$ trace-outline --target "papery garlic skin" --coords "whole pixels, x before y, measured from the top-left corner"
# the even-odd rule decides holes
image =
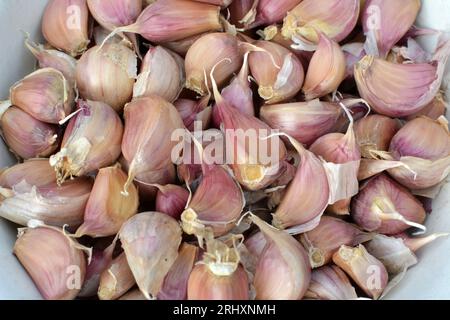
[[[12,86],[10,90],[10,96],[11,104],[21,109],[38,120],[53,124],[57,124],[71,113],[74,98],[72,90],[62,73],[55,69],[51,68],[44,68],[36,71],[27,76],[23,79]]]
[[[84,222],[76,232],[77,236],[88,235],[92,237],[104,237],[114,235],[118,233],[123,223],[127,221],[132,216],[137,213],[139,202],[138,190],[134,185],[130,185],[128,192],[128,197],[122,194],[122,188],[127,179],[127,174],[118,166],[100,169],[96,177],[94,185],[85,210],[84,218]]]
[[[346,246],[341,246],[339,250],[333,255],[333,261],[350,276],[367,295],[373,299],[377,299],[380,297],[387,285],[388,279],[388,274],[386,269],[382,263],[374,257],[368,253],[363,245],[359,245],[358,247],[353,248]]]
[[[185,82],[184,67],[184,60],[176,54],[160,46],[156,47],[150,48],[143,60],[140,73],[137,78],[133,91],[133,98],[152,95],[158,95],[169,102],[172,102],[176,100],[183,88]]]
[[[371,179],[361,188],[360,192],[353,200],[351,214],[356,223],[367,231],[374,231],[388,235],[397,234],[411,227],[404,222],[408,221],[420,224],[424,222],[426,216],[425,211],[421,203],[405,188],[384,174],[381,174]],[[401,215],[397,218],[393,215]],[[398,220],[403,218],[404,221]]]
[[[187,52],[185,60],[186,80],[186,87],[194,91],[203,96],[207,94],[212,85],[205,75],[209,75],[215,66],[214,78],[219,86],[229,79],[234,72],[237,72],[242,64],[242,57],[238,45],[238,41],[235,36],[225,33],[211,33],[203,36],[194,42]]]
[[[360,8],[360,0],[304,0],[291,10],[285,18],[282,30],[284,38],[292,38],[294,41],[299,38],[306,42],[319,43],[319,32],[321,32],[334,41],[339,42],[344,39],[349,35],[356,25],[358,20]]]
[[[342,270],[334,264],[330,266],[325,266],[315,270],[312,273],[310,286],[305,294],[305,299],[328,300],[352,300],[357,299],[357,295],[355,289],[351,284],[348,278]]]
[[[87,0],[87,4],[91,13],[97,22],[103,27],[111,31],[116,27],[125,26],[129,25],[135,22],[142,10],[143,6],[142,0],[114,0],[106,2],[101,0]]]
[[[136,284],[133,274],[128,264],[127,259],[125,253],[122,253],[112,261],[110,266],[105,270],[101,274],[99,287],[98,292],[98,296],[100,300],[115,300],[122,296]]]
[[[302,64],[298,58],[292,52],[280,45],[269,41],[257,41],[253,44],[266,52],[256,51],[249,54],[249,65],[251,73],[259,86],[258,92],[261,97],[269,104],[281,102],[291,99],[300,91],[304,81],[304,72]]]
[[[56,126],[45,123],[35,119],[20,109],[12,106],[6,110],[0,119],[0,123],[2,135],[6,143],[13,152],[18,156],[25,159],[50,156],[58,148],[59,144],[58,134],[59,130]]]
[[[80,59],[77,65],[76,76],[77,84],[81,97],[91,100],[103,102],[109,105],[115,110],[119,112],[123,109],[124,105],[131,100],[134,85],[137,72],[137,57],[133,50],[122,44],[107,43],[102,46],[96,46],[88,50]]]
[[[310,100],[321,97],[327,94],[334,92],[345,78],[346,66],[345,56],[338,43],[330,39],[325,35],[320,33],[318,47],[311,59],[306,76],[304,85],[302,89],[305,95],[306,100]]]
[[[71,239],[61,231],[45,227],[33,229],[21,229],[17,240],[14,246],[14,253],[20,262],[28,272],[44,299],[49,300],[74,300],[79,293],[84,280],[86,269],[86,259],[83,252],[76,248],[75,240]]]
[[[122,141],[123,125],[117,113],[108,105],[100,102],[78,100],[79,107],[78,113],[70,120],[64,135],[60,150],[57,154],[50,157],[50,165],[55,168],[58,183],[62,183],[68,178],[76,176],[81,176],[104,167],[114,164],[120,154],[120,146]]]
[[[164,279],[177,257],[178,253],[178,248],[181,243],[182,231],[176,220],[164,214],[156,212],[144,212],[133,217],[124,224],[119,234],[120,239],[126,255],[129,266],[140,289],[147,299],[155,298],[162,287]]]
[[[52,46],[64,51],[74,57],[83,53],[86,49],[89,43],[89,11],[87,5],[86,0],[50,0],[45,9],[42,21],[42,32],[45,38]]]
[[[362,25],[364,32],[368,39],[365,47],[369,54],[377,54],[384,59],[392,48],[406,33],[412,26],[419,12],[421,5],[420,0],[367,0],[361,14]]]

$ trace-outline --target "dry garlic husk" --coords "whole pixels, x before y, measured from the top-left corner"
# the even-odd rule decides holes
[[[38,61],[40,68],[52,68],[57,70],[62,73],[69,84],[70,88],[74,88],[76,80],[76,70],[77,60],[71,56],[63,52],[57,50],[51,49],[46,49],[43,45],[32,42],[28,37],[25,41],[25,45],[35,57]]]
[[[273,128],[281,131],[291,136],[301,143],[308,146],[325,134],[332,132],[338,121],[342,113],[342,108],[336,104],[315,99],[307,102],[296,102],[283,104],[267,105],[262,107],[260,113],[261,119]]]
[[[187,296],[188,300],[249,300],[249,286],[247,273],[240,263],[240,255],[235,243],[232,248],[218,240],[212,239],[208,239],[207,244],[207,251],[203,255],[203,260],[195,265],[191,273],[188,281]]]
[[[388,283],[388,274],[386,269],[380,261],[368,253],[363,245],[354,248],[343,245],[333,256],[333,262],[347,273],[370,298],[377,299],[381,296]]]
[[[302,47],[306,44],[317,44],[319,41],[319,32],[323,33],[332,40],[339,42],[348,36],[356,26],[358,20],[360,8],[360,0],[304,0],[288,13],[284,20],[282,31],[284,37],[289,38],[296,42]]]
[[[360,148],[362,157],[370,159],[375,157],[374,151],[388,151],[391,140],[401,127],[399,121],[382,115],[377,115],[370,115],[359,120],[355,124],[355,133],[358,144]]]
[[[280,204],[273,215],[273,219],[272,223],[276,228],[284,229],[294,227],[295,233],[305,232],[313,229],[319,224],[321,216],[327,207],[330,201],[330,190],[329,183],[326,171],[320,159],[311,152],[306,149],[296,141],[290,138],[291,144],[292,142],[300,157],[300,163],[293,179],[288,186]]]
[[[14,153],[21,158],[26,159],[41,157],[47,157],[55,152],[59,145],[59,130],[56,126],[39,121],[17,107],[11,106],[0,117],[0,124],[2,136],[9,147]]]
[[[58,183],[62,183],[67,179],[71,177],[85,175],[101,168],[114,164],[120,155],[120,147],[122,139],[123,127],[121,120],[115,111],[108,105],[102,102],[86,101],[79,100],[77,113],[69,122],[62,141],[61,149],[57,154],[50,157],[50,165],[55,168]]]
[[[360,192],[353,200],[351,214],[356,223],[365,230],[390,235],[397,234],[413,226],[421,229],[425,229],[421,224],[424,222],[426,215],[425,211],[421,203],[405,188],[383,173],[369,180],[361,189]]]
[[[122,195],[123,186],[127,179],[127,175],[117,164],[116,166],[100,169],[95,179],[95,182],[87,204],[84,216],[84,222],[77,230],[76,235],[81,236],[88,235],[92,237],[105,237],[114,235],[118,233],[122,225],[131,217],[137,213],[139,202],[138,190],[134,185],[130,185],[128,192],[128,196]]]
[[[207,95],[199,100],[179,99],[174,102],[174,106],[178,111],[183,120],[185,127],[190,131],[194,131],[195,127],[195,122],[200,122],[202,130],[206,130],[209,126],[212,114],[212,108],[208,105],[210,97],[211,96]]]
[[[48,163],[48,159],[37,159],[35,160],[30,160],[22,164],[16,165],[3,171],[0,176],[0,216],[21,225],[25,226],[31,220],[40,220],[49,225],[60,226],[68,225],[72,227],[78,226],[82,223],[84,211],[92,188],[92,181],[87,178],[80,178],[69,181],[61,187],[57,185],[55,176],[53,171]]]
[[[252,91],[249,79],[249,68],[248,59],[249,53],[247,52],[244,57],[244,61],[241,69],[239,73],[231,82],[228,86],[223,89],[221,93],[223,98],[233,107],[240,111],[240,112],[250,116],[255,116],[255,110],[253,100],[253,91]],[[219,129],[222,122],[218,108],[213,108],[213,112],[212,116],[214,125]]]
[[[171,102],[175,101],[178,97],[183,88],[185,82],[184,67],[184,62],[182,58],[176,54],[160,46],[156,46],[149,49],[143,60],[140,73],[134,86],[133,95],[134,98],[156,94],[168,101]]]
[[[160,43],[181,40],[196,35],[210,31],[222,30],[222,26],[220,20],[220,7],[207,4],[184,0],[165,0],[163,1],[156,1],[147,6],[133,24],[115,29],[113,35],[122,32],[137,33],[147,40],[156,43]]]
[[[223,129],[225,130],[226,138],[234,144],[233,150],[228,151],[233,153],[232,158],[234,162],[230,165],[237,181],[245,188],[253,191],[260,190],[274,182],[283,171],[283,161],[286,156],[286,149],[281,139],[277,136],[271,136],[272,130],[268,125],[255,117],[244,114],[233,108],[229,104],[221,95],[218,90],[214,79],[212,79],[215,99],[217,104],[216,107],[223,122]],[[238,137],[234,132],[242,132],[250,134],[254,133],[257,137],[251,142],[256,144],[256,148],[250,148],[249,143]],[[261,159],[260,154],[264,152],[268,159]],[[276,150],[272,150],[272,146],[275,146]]]
[[[355,65],[355,78],[361,97],[366,100],[377,113],[392,117],[404,117],[409,116],[418,112],[429,104],[437,94],[440,88],[446,63],[448,59],[447,53],[438,56],[429,63],[419,63],[399,64],[393,63],[368,55],[366,56]]]
[[[385,58],[389,52],[394,46],[407,32],[412,26],[418,14],[421,5],[420,0],[367,0],[361,14],[362,26],[367,39],[365,46],[368,54],[376,55]]]
[[[311,282],[309,287],[305,295],[305,299],[324,300],[353,300],[358,298],[355,289],[344,272],[340,268],[335,265],[331,265],[329,266],[324,266],[318,269],[312,271]]]
[[[124,105],[131,100],[137,71],[137,57],[133,50],[123,44],[107,43],[102,46],[96,46],[89,49],[80,59],[77,66],[76,75],[77,85],[81,96],[85,99],[104,102],[109,105],[115,110],[119,112],[123,109]]]
[[[187,300],[187,290],[189,278],[198,256],[199,251],[198,247],[187,243],[183,243],[180,248],[177,259],[175,261],[165,279],[161,290],[158,294],[158,300]]]
[[[445,116],[446,112],[448,108],[448,104],[445,100],[444,96],[440,91],[437,95],[428,105],[418,112],[414,114],[407,117],[408,118],[405,119],[409,121],[421,116],[425,116],[429,118],[434,120],[438,120],[441,116]]]
[[[142,11],[143,7],[143,0],[112,0],[108,1],[98,0],[87,0],[87,4],[91,13],[97,22],[104,28],[111,31],[117,27],[126,26],[134,23]]]
[[[322,32],[319,37],[319,41],[317,49],[311,59],[306,76],[304,85],[302,89],[305,95],[306,100],[310,100],[324,96],[327,94],[334,92],[345,78],[346,68],[346,61],[344,53],[338,43],[330,39],[325,35]]]
[[[301,61],[290,51],[277,43],[260,40],[253,44],[263,50],[251,52],[249,58],[249,64],[251,73],[259,87],[258,92],[260,96],[269,104],[281,102],[291,99],[300,91],[304,81],[304,71]]]
[[[257,1],[252,1],[255,3],[253,5],[243,18],[240,20],[245,24],[247,28],[251,29],[262,25],[266,25],[274,23],[281,22],[288,12],[296,6],[302,1],[300,0],[259,0]]]
[[[309,286],[311,275],[311,268],[308,259],[307,254],[301,245],[290,235],[284,231],[277,230],[252,214],[251,220],[258,226],[265,237],[267,243],[261,254],[257,265],[253,284],[256,289],[256,300],[301,300]]]
[[[85,278],[86,266],[86,258],[83,252],[79,247],[78,243],[67,235],[64,230],[42,226],[43,227],[19,229],[19,233],[18,238],[14,246],[14,253],[29,274],[44,299],[49,300],[70,300],[75,299],[80,291]]]
[[[86,0],[50,0],[45,9],[42,21],[42,32],[45,39],[54,47],[64,51],[74,57],[78,56],[86,50],[89,43],[89,12]]]
[[[120,239],[126,255],[128,263],[138,286],[147,299],[155,298],[161,289],[166,276],[178,256],[178,248],[181,243],[182,231],[176,220],[165,214],[154,212],[144,212],[133,217],[124,224],[119,234]]]
[[[103,271],[100,277],[100,281],[98,291],[98,296],[100,300],[115,300],[122,296],[136,284],[133,274],[128,264],[127,258],[124,252],[112,261],[110,265]]]
[[[208,80],[205,74],[209,75],[213,68],[216,67],[214,77],[219,86],[231,77],[234,72],[237,72],[242,64],[242,56],[239,49],[237,37],[227,33],[210,33],[201,37],[191,46],[186,55],[185,63],[186,77],[186,87],[194,91],[203,96],[208,94],[213,84]]]
[[[353,119],[347,130],[346,134],[338,133],[331,133],[323,136],[314,142],[310,147],[310,151],[320,157],[325,161],[324,165],[327,172],[330,186],[330,202],[337,200],[328,207],[327,211],[340,215],[349,215],[349,210],[351,198],[358,193],[359,189],[358,178],[358,174],[361,158],[361,154],[355,136],[353,128]]]
[[[125,191],[135,178],[140,178],[140,175],[146,175],[144,182],[162,184],[171,183],[170,181],[166,182],[159,181],[161,176],[165,176],[168,170],[175,175],[175,170],[171,161],[171,157],[172,149],[176,146],[177,142],[171,141],[171,137],[175,130],[185,128],[180,116],[174,106],[158,96],[153,95],[148,97],[139,98],[135,99],[125,107],[124,117],[125,119],[125,127],[122,145],[122,152],[125,159],[129,165],[127,182],[124,187]]]
[[[160,185],[157,186],[158,190],[156,197],[155,204],[155,209],[159,212],[164,213],[178,220],[185,209],[188,202],[189,196],[189,191],[182,187],[177,185],[173,185],[169,184],[164,186]]]
[[[402,234],[394,235],[394,237],[402,239],[404,244],[412,251],[415,252],[419,250],[423,247],[442,237],[448,237],[450,234],[448,233],[436,233],[421,237],[412,237],[405,233],[400,233]]]
[[[57,124],[71,113],[74,101],[74,97],[73,90],[61,72],[52,68],[44,68],[36,71],[27,76],[23,79],[12,86],[10,90],[10,98],[11,104],[23,110],[38,120],[49,123]]]
[[[341,245],[355,246],[370,240],[373,236],[363,231],[355,225],[333,217],[323,216],[318,226],[314,229],[298,236],[300,241],[308,252],[309,260],[313,268],[320,267],[329,263],[332,259],[333,254],[338,250]]]

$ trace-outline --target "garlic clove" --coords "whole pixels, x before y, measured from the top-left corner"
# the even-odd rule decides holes
[[[364,50],[364,44],[361,42],[351,42],[353,43],[349,43],[342,46],[342,50],[344,54],[346,61],[346,74],[345,79],[349,79],[353,80],[354,74],[354,67],[357,62],[363,58],[366,54]]]
[[[173,41],[161,43],[164,47],[175,52],[180,55],[180,56],[185,57],[188,51],[193,44],[200,38],[206,34],[201,33],[187,38],[176,41]]]
[[[245,23],[249,29],[257,27],[262,25],[266,25],[274,23],[281,22],[288,12],[296,6],[302,1],[300,0],[257,0],[257,6],[253,6],[247,13],[243,19]]]
[[[251,236],[246,239],[244,243],[249,252],[254,256],[259,258],[261,255],[267,243],[264,233],[260,232],[257,232]]]
[[[55,168],[58,183],[62,183],[67,179],[71,177],[84,175],[104,167],[111,165],[116,162],[120,154],[120,146],[122,139],[123,125],[117,113],[109,106],[101,102],[87,101],[78,100],[78,109],[74,117],[70,120],[64,135],[60,151],[56,154],[50,157],[50,165]],[[104,132],[110,133],[106,136]]]
[[[245,24],[248,24],[248,19],[251,14],[254,19],[255,15],[255,11],[257,3],[255,0],[241,0],[239,1],[232,1],[230,5],[229,5],[227,9],[229,12],[229,22],[234,25],[238,28],[246,28]],[[249,11],[254,10],[251,12]]]
[[[86,50],[89,43],[89,11],[86,0],[50,0],[46,6],[42,20],[42,33],[44,37],[52,46],[64,51],[74,57],[78,56]]]
[[[161,290],[158,294],[158,300],[187,300],[187,292],[188,282],[195,263],[197,259],[199,249],[195,246],[185,243],[183,243],[180,248],[179,254],[177,259],[170,270],[165,279]]]
[[[163,98],[169,102],[172,102],[176,100],[183,88],[185,82],[184,67],[184,60],[176,54],[160,46],[150,48],[143,60],[140,73],[134,86],[133,95],[134,98],[156,94]]]
[[[377,299],[380,297],[387,285],[388,279],[388,274],[383,264],[377,259],[368,253],[363,245],[354,248],[346,246],[341,246],[339,250],[333,255],[333,262],[347,273],[370,298]]]
[[[256,290],[256,300],[300,300],[304,295],[309,286],[311,275],[311,268],[305,251],[301,245],[290,235],[286,232],[275,229],[257,217],[252,214],[251,219],[260,229],[266,239],[267,243],[260,256],[256,269],[254,281],[254,286]]]
[[[188,202],[189,196],[189,192],[184,188],[180,186],[174,185],[167,185],[163,186],[157,185],[158,191],[156,196],[155,209],[159,212],[167,214],[172,217],[178,220],[183,212]]]
[[[332,217],[323,216],[318,226],[314,229],[298,236],[299,241],[303,244],[308,253],[310,263],[313,268],[320,267],[329,263],[332,259],[333,254],[338,250],[341,245],[355,246],[370,240],[373,236],[365,232],[364,232],[355,225],[346,222],[340,219]]]
[[[181,242],[182,231],[176,220],[164,214],[156,212],[144,212],[133,217],[125,223],[119,233],[119,237],[122,243],[129,266],[141,291],[148,300],[157,296],[162,287],[165,277],[170,270],[178,255],[178,248]]]
[[[126,254],[122,253],[112,261],[110,265],[107,269],[103,271],[100,277],[100,282],[98,292],[98,296],[100,300],[115,300],[122,296],[136,284],[133,274],[128,264]]]
[[[358,298],[355,289],[351,284],[347,276],[340,268],[335,265],[328,266],[325,266],[315,270],[313,270],[311,278],[311,283],[305,295],[305,299],[326,300],[353,300]]]
[[[25,112],[18,108],[12,106],[6,110],[0,119],[0,123],[2,135],[10,149],[18,156],[24,159],[27,159],[41,157],[47,157],[55,152],[59,145],[59,140],[58,135],[59,131],[57,127],[37,120]]]
[[[261,97],[269,104],[281,102],[291,99],[300,91],[304,81],[304,72],[302,64],[298,58],[292,52],[280,45],[273,42],[265,41],[258,41],[253,45],[265,51],[258,50],[250,53],[249,58],[249,65],[251,73],[259,87],[258,92]]]
[[[127,293],[118,299],[121,300],[130,300],[134,301],[147,300],[140,290],[138,289],[133,289],[135,290],[131,290]]]
[[[442,93],[438,93],[436,97],[425,107],[420,111],[406,118],[408,121],[413,120],[413,119],[418,117],[425,116],[429,118],[434,120],[438,120],[441,116],[445,116],[446,112],[448,108],[448,103],[446,102],[444,97]]]
[[[206,130],[209,126],[212,113],[212,109],[208,105],[210,97],[206,96],[201,99],[197,101],[193,100],[185,99],[179,99],[174,102],[174,106],[178,111],[183,120],[185,127],[190,131],[194,131],[196,122],[201,122],[202,130]]]
[[[139,197],[137,188],[132,184],[128,190],[128,197],[121,194],[122,188],[127,179],[127,174],[123,172],[119,165],[116,166],[100,169],[96,177],[94,185],[85,210],[84,219],[84,223],[80,226],[76,232],[77,236],[81,236],[88,235],[92,237],[104,237],[114,235],[118,233],[123,223],[127,221],[129,218],[137,213],[139,202]]]
[[[10,96],[11,104],[21,109],[38,120],[53,124],[57,124],[71,113],[74,98],[72,90],[67,81],[61,72],[52,68],[44,68],[36,71],[27,76],[23,79],[12,86],[10,90]]]
[[[143,6],[142,4],[143,0],[115,0],[107,2],[100,0],[87,0],[87,4],[90,12],[97,22],[103,27],[111,31],[117,27],[130,25],[130,24],[134,23],[142,11]]]
[[[321,33],[319,39],[318,47],[311,59],[306,76],[303,90],[306,100],[310,100],[321,97],[327,94],[334,92],[345,78],[346,66],[345,56],[338,43],[330,39],[325,35]]]
[[[109,43],[102,46],[96,46],[89,49],[80,59],[77,64],[76,75],[77,85],[81,96],[86,99],[103,102],[109,105],[115,110],[119,112],[123,109],[124,105],[131,100],[135,81],[137,74],[137,57],[133,50],[122,44]]]
[[[427,236],[421,237],[413,237],[409,236],[405,233],[401,233],[403,234],[394,235],[394,237],[402,239],[404,244],[412,251],[415,252],[419,250],[423,247],[427,245],[440,238],[449,236],[449,233],[437,233],[431,234]]]
[[[23,181],[31,185],[34,185],[38,187],[44,186],[56,183],[56,179],[53,168],[49,164],[48,159],[31,159],[21,163],[17,164],[11,167],[4,169],[0,171],[0,186],[4,188],[11,189]]]
[[[28,272],[44,299],[49,300],[70,300],[75,299],[81,289],[84,280],[86,269],[86,259],[82,250],[78,249],[78,244],[71,238],[65,234],[65,231],[54,228],[42,227],[32,228],[19,229],[19,235],[14,247],[14,253],[20,262]]]

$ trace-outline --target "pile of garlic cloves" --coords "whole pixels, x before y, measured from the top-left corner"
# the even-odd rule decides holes
[[[450,230],[430,234],[425,226],[432,199],[436,197],[450,172],[450,137],[444,96],[440,89],[450,52],[450,39],[434,30],[421,30],[414,26],[422,1],[416,0],[109,0],[49,0],[42,19],[43,45],[27,37],[24,45],[37,60],[37,69],[11,86],[8,99],[0,103],[0,134],[19,163],[0,171],[0,216],[18,225],[18,237],[13,251],[45,299],[157,300],[274,300],[382,298],[401,281],[408,269],[420,262],[415,253]],[[253,148],[241,140],[229,147],[232,132],[256,132]],[[438,38],[434,52],[426,52],[415,39],[421,34]],[[181,149],[173,134],[182,132],[184,139]],[[269,163],[258,157],[257,152],[265,152]],[[77,19],[69,19],[74,7]]]

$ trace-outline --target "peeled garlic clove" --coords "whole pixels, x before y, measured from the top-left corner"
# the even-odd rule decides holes
[[[448,57],[428,63],[395,64],[370,56],[366,56],[355,65],[355,78],[361,97],[366,100],[377,113],[392,117],[403,117],[411,115],[418,112],[433,100],[439,90],[442,79],[442,74]]]
[[[240,263],[240,256],[238,250],[235,245],[231,248],[221,241],[213,239],[208,239],[207,244],[207,253],[204,254],[202,262],[196,264],[189,277],[187,296],[188,300],[249,300],[249,289],[248,276],[244,268]]]
[[[92,237],[105,237],[114,235],[118,233],[123,223],[127,221],[132,216],[137,213],[139,202],[139,197],[137,189],[133,184],[128,190],[129,194],[125,196],[121,194],[123,186],[127,179],[127,175],[120,167],[116,165],[117,166],[100,169],[96,177],[94,185],[85,210],[84,219],[84,223],[77,230],[76,235],[81,236],[88,235]]]
[[[176,54],[167,50],[160,46],[150,48],[143,60],[140,73],[134,86],[133,96],[134,98],[156,94],[168,101],[172,102],[177,99],[178,96],[183,88],[185,80],[184,69],[184,60]]]
[[[96,46],[89,49],[80,59],[77,66],[76,75],[77,85],[81,96],[86,99],[103,102],[109,105],[115,110],[119,112],[123,109],[124,105],[131,100],[137,71],[137,57],[133,50],[122,44],[108,43],[101,46]]]
[[[264,52],[260,51],[251,52],[249,58],[249,63],[251,74],[254,78],[259,86],[258,92],[261,97],[269,104],[281,102],[291,99],[299,92],[303,84],[304,78],[304,69],[299,59],[292,52],[280,45],[273,42],[265,41],[258,41],[253,44],[258,47],[264,50]]]
[[[279,22],[283,20],[287,13],[301,2],[301,0],[259,0],[256,7],[253,8],[248,12],[243,20],[244,20],[249,29],[257,27],[262,25],[266,25]]]
[[[348,278],[340,268],[334,265],[329,266],[325,266],[312,271],[311,282],[307,292],[305,294],[305,299],[330,300],[353,300],[358,298],[355,289],[351,284]]]
[[[20,262],[28,272],[44,299],[49,300],[70,300],[75,299],[80,291],[84,281],[86,269],[86,259],[82,250],[77,248],[77,243],[66,235],[60,230],[45,227],[20,229],[18,238],[14,247],[14,253]]]
[[[370,159],[374,157],[373,151],[388,151],[391,140],[400,128],[400,121],[381,115],[370,115],[355,122],[355,135],[363,157]]]
[[[367,52],[370,54],[378,55],[383,58],[387,55],[392,48],[407,32],[412,26],[419,12],[421,4],[419,0],[409,0],[405,1],[399,0],[367,0],[361,15],[363,30],[368,39],[366,44]]]
[[[126,193],[128,186],[136,177],[140,180],[140,175],[149,175],[144,182],[149,183],[167,184],[173,181],[157,181],[169,173],[175,177],[175,170],[171,161],[171,154],[177,143],[171,138],[177,129],[184,129],[184,125],[180,116],[174,106],[158,96],[151,96],[135,99],[126,106],[124,114],[125,122],[125,127],[122,145],[122,152],[125,159],[129,163],[128,176],[128,180],[124,187]],[[184,134],[184,130],[180,131]]]
[[[89,12],[86,0],[50,0],[45,9],[42,21],[42,32],[45,38],[52,46],[64,51],[74,57],[83,53],[86,49],[89,43]]]
[[[147,40],[156,43],[175,41],[179,40],[210,31],[214,31],[221,30],[222,26],[220,22],[220,7],[207,4],[184,0],[167,0],[163,1],[156,1],[147,6],[133,24],[115,29],[114,34],[122,32],[138,33]]]
[[[332,40],[339,42],[347,37],[355,27],[358,20],[360,8],[360,0],[304,0],[289,12],[284,21],[282,32],[284,37],[297,41],[317,44],[319,41],[319,32],[323,33]]]
[[[133,217],[124,224],[119,234],[120,239],[126,255],[129,266],[140,289],[147,299],[157,296],[162,287],[165,277],[176,260],[178,253],[178,248],[181,242],[182,231],[176,220],[164,214],[156,212],[144,212]]]
[[[185,99],[179,99],[174,102],[174,106],[178,111],[183,120],[185,127],[190,131],[194,131],[195,123],[197,121],[201,122],[202,129],[205,129],[209,127],[212,112],[211,107],[208,106],[210,96],[206,96],[201,99],[197,101],[193,100]]]
[[[62,73],[52,68],[46,68],[35,71],[26,77],[12,86],[10,90],[10,96],[11,104],[21,109],[38,120],[49,123],[57,124],[71,113],[74,98],[72,90]]]
[[[67,178],[84,175],[99,169],[113,164],[118,158],[120,154],[120,146],[122,139],[123,125],[117,113],[108,105],[102,102],[86,101],[79,100],[77,114],[70,120],[65,132],[60,151],[57,154],[50,157],[50,165],[55,168],[58,183],[63,183]],[[103,134],[108,131],[107,135]]]
[[[158,294],[158,300],[187,300],[187,290],[189,278],[197,258],[199,249],[195,246],[185,243],[183,243],[181,247],[177,258],[165,279],[161,290]]]
[[[438,93],[436,97],[434,98],[432,102],[431,102],[419,112],[405,118],[409,121],[421,116],[425,116],[431,119],[436,120],[440,118],[441,116],[445,116],[448,105],[442,93]]]
[[[62,73],[69,84],[70,88],[74,88],[75,86],[76,70],[77,60],[71,56],[64,53],[60,51],[51,49],[46,49],[43,45],[34,43],[28,37],[25,42],[26,46],[35,57],[38,61],[40,68],[52,68],[57,70]]]
[[[259,261],[255,273],[254,286],[256,290],[256,300],[300,300],[304,295],[309,286],[311,275],[311,268],[309,264],[307,254],[301,245],[290,235],[284,231],[276,230],[253,214],[250,219],[258,226],[265,237],[267,244],[259,257]]]
[[[341,245],[355,246],[370,240],[373,236],[365,232],[364,232],[355,225],[346,222],[340,219],[332,217],[324,216],[317,227],[312,230],[300,235],[299,239],[307,251],[309,256],[309,260],[313,268],[320,267],[329,263],[332,259],[333,254],[338,250]]]
[[[186,75],[186,87],[194,91],[203,96],[207,94],[212,87],[210,81],[204,76],[210,74],[211,70],[217,65],[214,76],[219,86],[223,84],[226,80],[230,78],[233,73],[238,71],[242,63],[242,57],[239,51],[238,41],[235,36],[225,33],[210,33],[201,37],[191,46],[186,55],[185,63]],[[226,62],[219,64],[218,63],[225,60]]]
[[[0,123],[2,135],[10,149],[17,155],[22,158],[25,159],[50,156],[58,148],[59,144],[58,134],[59,130],[56,126],[45,123],[35,119],[27,113],[16,107],[9,107],[0,118]]]
[[[23,181],[31,185],[34,185],[38,187],[56,183],[56,178],[54,174],[54,170],[49,164],[48,159],[31,159],[21,163],[17,164],[11,167],[4,169],[0,171],[0,186],[4,188],[11,189],[16,185]]]
[[[175,185],[166,185],[164,186],[157,186],[158,190],[156,197],[155,209],[159,212],[167,214],[172,217],[178,220],[183,212],[187,204],[189,197],[189,192],[185,188]]]
[[[136,21],[141,12],[143,7],[142,0],[115,0],[106,2],[101,0],[87,0],[87,4],[91,13],[97,22],[103,27],[111,31],[117,27],[130,25]]]
[[[321,33],[319,37],[319,41],[318,46],[310,62],[304,83],[303,90],[306,100],[310,100],[321,97],[327,94],[334,92],[345,78],[346,66],[346,60],[343,52],[338,43],[330,39],[325,35]]]
[[[122,296],[136,284],[133,274],[128,264],[126,255],[123,253],[113,260],[111,264],[107,269],[103,271],[100,278],[100,282],[98,292],[98,296],[100,300],[115,300]]]
[[[369,180],[363,187],[358,195],[353,200],[351,214],[356,223],[367,231],[373,231],[388,235],[396,234],[406,230],[412,226],[424,229],[421,225],[424,221],[426,216],[425,211],[421,203],[405,188],[400,185],[383,173]]]
[[[388,279],[388,274],[386,269],[380,261],[368,253],[362,244],[357,247],[353,248],[346,246],[341,246],[339,250],[333,255],[333,262],[347,273],[370,298],[374,299],[378,299],[381,295],[387,285]]]

